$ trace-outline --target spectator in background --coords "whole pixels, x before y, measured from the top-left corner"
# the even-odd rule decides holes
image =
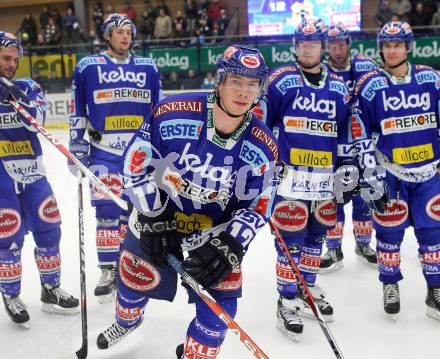
[[[436,6],[437,2],[437,0],[410,0],[411,6],[412,4],[412,9],[415,9],[417,3],[422,3],[425,13],[429,14],[429,21],[431,21],[432,15],[436,12],[437,8]]]
[[[18,31],[21,35],[22,42],[23,46],[25,46],[34,45],[37,39],[37,26],[35,21],[32,16],[28,13],[27,13],[24,18]]]
[[[153,15],[154,9],[151,4],[150,0],[144,0],[144,10],[148,11],[149,14]]]
[[[216,84],[215,78],[211,72],[208,72],[203,80],[202,84],[201,85],[201,89],[214,89]]]
[[[217,34],[220,38],[221,37],[225,36],[226,32],[226,30],[229,24],[229,20],[225,9],[222,9],[220,13],[220,16],[218,20],[217,21]]]
[[[63,27],[63,19],[61,15],[59,10],[57,9],[53,9],[51,17],[53,18],[55,25],[57,25],[60,29],[62,33]]]
[[[187,31],[192,35],[194,33],[196,26],[196,21],[198,17],[198,9],[197,4],[193,1],[195,0],[186,0],[184,4],[184,13],[188,23],[187,27]]]
[[[438,2],[437,3],[437,10],[434,14],[431,21],[431,25],[437,27],[433,30],[438,33],[440,32],[440,1]]]
[[[418,2],[415,6],[415,8],[413,12],[411,12],[410,17],[410,22],[409,22],[413,29],[414,33],[423,33],[429,31],[426,29],[420,29],[417,27],[424,27],[429,25],[430,21],[431,15],[426,12],[422,3]]]
[[[40,32],[37,36],[37,38],[35,46],[38,47],[32,52],[36,55],[42,56],[47,54],[47,49],[41,48],[42,47],[46,46],[46,45],[43,33],[42,35]]]
[[[134,9],[131,5],[130,1],[126,1],[123,7],[122,12],[123,13],[134,23],[136,22],[136,14]]]
[[[48,6],[44,5],[42,11],[42,12],[39,16],[40,26],[41,30],[45,30],[48,23],[48,20],[50,16],[50,14]]]
[[[407,0],[394,0],[394,4],[393,2],[391,9],[392,10],[394,15],[398,17],[398,21],[405,22],[409,22],[409,15],[411,11],[411,5],[409,1]]]
[[[221,14],[221,10],[223,9],[223,5],[218,1],[220,0],[213,0],[209,6],[207,12],[208,15],[211,19],[214,24],[220,16]]]
[[[64,39],[66,44],[78,43],[78,37],[80,30],[79,20],[73,11],[73,8],[69,6],[67,10],[66,16],[65,14],[63,18]]]
[[[49,45],[57,45],[60,43],[61,37],[61,30],[58,25],[56,25],[53,18],[49,17],[48,23],[46,26],[44,33],[44,39],[46,44]]]
[[[155,25],[154,34],[157,39],[168,39],[171,37],[172,33],[172,21],[170,17],[171,16],[166,15],[164,8],[160,8],[159,12],[159,16],[157,17],[155,21]]]
[[[179,80],[177,72],[173,71],[172,71],[169,76],[169,78],[167,82],[166,83],[166,89],[169,90],[180,90],[182,89],[182,85],[180,81]]]
[[[199,3],[199,10],[205,10],[207,11],[209,7],[209,1],[207,0],[201,0]]]
[[[109,16],[114,13],[116,13],[116,10],[115,10],[113,5],[109,4],[108,4],[106,8],[106,10],[104,16],[104,20]]]
[[[189,42],[189,39],[187,39],[189,36],[188,32],[183,28],[182,23],[176,23],[175,25],[174,38],[179,40],[174,41],[174,44],[175,46],[184,47],[188,46]],[[187,38],[185,40],[181,39],[183,38]]]
[[[143,40],[150,40],[152,39],[154,35],[155,23],[154,17],[147,11],[149,10],[144,10],[140,19],[139,29],[139,33],[141,36]]]
[[[199,17],[197,21],[197,27],[204,36],[211,36],[212,32],[212,22],[211,18],[209,18],[207,14],[207,10],[203,9],[202,9],[199,15]]]
[[[193,69],[189,69],[187,75],[182,81],[182,83],[183,89],[188,90],[195,90],[200,89],[200,80]]]
[[[165,15],[169,15],[170,13],[169,7],[166,4],[164,0],[158,0],[156,8],[154,10],[154,14],[153,14],[155,19],[160,16],[160,10],[162,9],[164,11]]]
[[[378,12],[376,16],[376,18],[378,22],[378,26],[381,28],[388,22],[390,21],[393,15],[393,12],[390,7],[389,2],[388,0],[382,0],[380,4]]]
[[[200,45],[200,46],[205,44],[205,37],[200,28],[197,28],[194,33],[194,36],[191,37],[190,42],[191,45]]]
[[[187,30],[187,21],[182,10],[177,10],[175,19],[174,20],[174,30],[179,22],[182,26],[182,29],[185,30]]]
[[[98,37],[101,37],[100,30],[100,28],[103,22],[104,18],[104,11],[101,2],[95,2],[93,6],[93,13],[92,17],[94,25],[95,31]]]

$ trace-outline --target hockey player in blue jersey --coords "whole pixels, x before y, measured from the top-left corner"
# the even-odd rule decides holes
[[[130,50],[137,32],[134,25],[126,16],[111,14],[102,25],[103,36],[108,45],[108,50],[100,54],[83,58],[77,65],[73,76],[72,93],[72,111],[70,115],[70,151],[85,164],[89,166],[103,182],[112,188],[113,192],[121,195],[122,181],[118,173],[119,161],[124,150],[134,134],[161,96],[161,86],[157,67],[151,59],[131,55]],[[96,244],[98,255],[98,260],[102,273],[94,293],[100,297],[101,302],[106,301],[115,289],[115,273],[120,241],[125,232],[128,215],[124,213],[106,196],[92,188],[92,204],[96,209]],[[89,139],[85,138],[87,132]]]
[[[31,231],[36,245],[34,252],[36,263],[40,274],[42,310],[50,313],[71,314],[78,313],[79,301],[60,288],[60,270],[61,262],[59,245],[61,236],[60,224],[61,220],[55,197],[45,175],[41,146],[35,129],[18,114],[9,103],[10,99],[19,101],[37,121],[44,122],[46,101],[41,87],[30,78],[13,79],[13,86],[6,88],[0,84],[0,290],[6,310],[12,321],[28,329],[30,317],[23,302],[20,298],[22,269],[21,254],[25,233]],[[12,81],[22,54],[21,45],[13,34],[0,32],[0,76]]]
[[[326,48],[327,28],[321,19],[303,19],[296,29],[294,35],[294,46],[297,62],[274,69],[269,76],[266,122],[278,138],[280,149],[280,157],[289,167],[288,173],[278,188],[272,220],[281,232],[302,274],[307,282],[321,312],[328,321],[332,320],[333,308],[326,300],[323,290],[315,284],[320,262],[323,241],[327,230],[333,228],[336,223],[336,207],[334,199],[334,174],[337,162],[338,144],[346,143],[349,114],[350,96],[349,91],[344,82],[327,68],[322,62],[322,56]],[[279,294],[277,317],[279,330],[294,340],[299,339],[303,331],[303,324],[300,315],[313,316],[306,302],[301,299],[296,279],[285,255],[276,247],[278,255],[276,267],[277,287]]]
[[[351,38],[349,31],[340,23],[329,28],[328,35],[328,65],[331,71],[342,78],[351,92],[353,91],[356,81],[364,74],[377,68],[373,60],[360,55],[350,56]],[[370,246],[371,239],[373,230],[370,210],[359,194],[354,196],[352,200],[353,208],[352,216],[353,226],[353,231],[356,243],[355,252],[360,260],[364,262],[373,264],[377,263],[376,253]],[[343,253],[341,248],[344,229],[345,216],[343,204],[337,204],[337,226],[327,232],[326,242],[328,250],[321,259],[320,269],[320,273],[326,273],[339,269],[343,267]],[[344,151],[339,154],[343,162],[343,157],[348,155],[351,159],[351,151]]]
[[[400,310],[399,282],[403,277],[400,270],[400,246],[404,237],[405,229],[412,225],[419,245],[419,256],[424,276],[428,287],[426,296],[427,314],[440,321],[440,180],[437,170],[440,159],[440,148],[438,136],[439,124],[440,77],[433,69],[427,66],[409,64],[407,57],[412,48],[413,32],[407,23],[392,22],[385,24],[378,35],[378,47],[384,63],[384,69],[370,72],[361,77],[355,87],[354,94],[358,101],[359,108],[357,113],[352,119],[354,127],[352,131],[361,170],[367,170],[374,166],[375,160],[384,168],[390,197],[377,197],[385,207],[385,213],[373,212],[373,224],[376,231],[379,279],[383,283],[384,311],[394,317]],[[375,133],[375,147],[371,141]]]
[[[118,275],[118,291],[116,309],[116,322],[98,336],[98,348],[105,349],[118,342],[141,323],[145,306],[150,299],[173,300],[176,292],[177,274],[166,262],[166,255],[169,251],[182,259],[182,250],[188,254],[183,263],[184,269],[202,285],[231,316],[235,316],[237,309],[237,298],[241,296],[241,262],[251,242],[270,217],[276,182],[274,172],[279,156],[276,140],[267,127],[250,112],[262,93],[268,70],[260,51],[245,46],[231,45],[218,60],[216,73],[217,85],[213,93],[193,93],[171,96],[160,102],[150,117],[145,121],[125,152],[123,173],[127,194],[135,207],[130,217],[128,235],[121,247]],[[189,300],[196,305],[196,316],[189,326],[185,344],[179,345],[176,351],[178,358],[216,358],[227,331],[226,325],[189,289]]]

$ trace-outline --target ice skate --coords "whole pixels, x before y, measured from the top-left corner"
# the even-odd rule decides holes
[[[80,312],[79,304],[79,300],[75,298],[63,290],[58,286],[54,287],[42,286],[41,292],[42,310],[43,311],[48,313],[66,315],[74,315]]]
[[[438,286],[436,287],[428,287],[428,289],[427,296],[425,302],[427,306],[426,313],[429,316],[435,319],[440,320],[440,287]]]
[[[100,267],[102,272],[100,278],[94,291],[95,296],[97,296],[100,303],[102,304],[110,302],[114,300],[116,293],[116,270],[115,266],[111,265],[101,265]]]
[[[327,251],[321,259],[319,271],[320,274],[330,273],[331,272],[336,271],[343,268],[343,257],[344,259],[343,253],[341,248],[338,248],[334,249],[328,249]]]
[[[368,264],[375,266],[377,265],[377,255],[374,249],[371,248],[368,244],[364,245],[360,244],[357,243],[355,249],[356,257],[359,261],[363,263]]]
[[[393,320],[397,320],[397,315],[400,311],[400,298],[399,287],[398,282],[394,284],[383,284],[383,299],[384,309],[386,313],[390,315]]]
[[[134,331],[138,327],[139,327],[143,320],[142,317],[136,324],[136,325],[128,329],[123,327],[116,322],[114,323],[108,328],[103,332],[99,334],[97,340],[97,344],[98,348],[103,350],[109,348],[113,346],[123,339],[129,334]]]
[[[26,329],[29,329],[30,325],[29,324],[30,318],[25,305],[18,295],[13,297],[2,294],[3,300],[5,307],[6,311],[13,322]]]
[[[291,339],[295,341],[299,341],[301,336],[303,332],[303,324],[299,314],[303,305],[301,298],[290,299],[279,297],[277,305],[277,328],[285,335]]]
[[[179,344],[176,348],[176,353],[177,359],[181,359],[183,355],[184,351],[184,344],[183,343]]]
[[[330,303],[326,299],[325,293],[322,288],[315,284],[314,286],[307,286],[312,295],[319,310],[322,315],[326,323],[333,322],[334,318],[333,317],[334,311]],[[300,316],[311,319],[315,319],[315,316],[309,304],[307,299],[300,290],[300,296],[304,304],[303,310],[300,311]]]

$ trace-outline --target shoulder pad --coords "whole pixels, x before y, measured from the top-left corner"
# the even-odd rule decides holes
[[[182,112],[203,113],[203,102],[201,98],[181,98],[177,95],[168,97],[160,102],[154,111],[153,118],[157,118],[168,113],[173,112]]]
[[[343,97],[343,101],[345,105],[347,103],[351,100],[350,92],[348,88],[345,83],[340,77],[333,74],[329,74],[335,76],[330,76],[329,87],[329,91],[335,92],[339,94]]]
[[[253,125],[251,129],[251,135],[264,145],[267,149],[273,156],[275,163],[278,163],[279,159],[279,151],[277,142],[271,131],[262,123],[258,119],[254,119],[259,122],[258,125]]]
[[[415,68],[414,74],[417,84],[420,85],[426,83],[435,83],[437,89],[439,89],[440,87],[440,76],[439,72],[435,71],[432,67],[423,65],[414,65],[414,70]]]
[[[79,73],[82,73],[87,66],[94,65],[102,65],[107,63],[106,59],[104,56],[98,55],[94,55],[92,56],[88,56],[83,58],[77,63],[76,68]]]
[[[36,91],[41,90],[41,88],[39,84],[32,79],[30,78],[18,78],[13,81],[15,85],[16,85],[21,89],[25,91]]]
[[[297,72],[297,70],[295,66],[291,65],[286,65],[273,70],[270,74],[268,80],[268,84],[270,84],[279,76],[284,73],[288,71],[293,72]]]

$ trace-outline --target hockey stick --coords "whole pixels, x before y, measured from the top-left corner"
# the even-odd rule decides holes
[[[76,352],[77,358],[82,359],[87,358],[88,350],[88,336],[87,313],[86,281],[85,272],[85,255],[84,234],[83,211],[83,199],[82,178],[83,176],[80,170],[78,170],[78,208],[79,242],[80,270],[81,299],[81,313],[82,335],[82,344],[80,349]]]
[[[179,260],[174,256],[168,253],[167,258],[168,262],[176,271],[181,277],[184,282],[191,287],[194,291],[203,301],[226,325],[233,333],[237,334],[240,340],[244,345],[252,354],[255,358],[262,359],[270,359],[235,321],[215,300],[210,294],[206,291],[186,272],[184,270]]]
[[[110,197],[118,206],[124,210],[127,210],[127,203],[112,192],[110,188],[107,186],[79,160],[62,144],[60,140],[50,133],[37,121],[28,113],[24,107],[15,101],[11,100],[10,103],[25,119],[28,123],[37,129],[37,131],[47,139],[61,152],[80,169],[83,174],[100,190]],[[8,80],[0,76],[0,83],[6,87],[10,87],[14,85]]]
[[[313,297],[302,275],[290,253],[287,245],[281,235],[278,229],[270,219],[269,224],[275,236],[276,241],[279,247],[288,260],[289,263],[293,271],[300,282],[300,286],[299,286],[303,293],[321,328],[335,355],[339,359],[344,359],[341,351],[327,324],[323,318],[321,313],[317,306]]]

